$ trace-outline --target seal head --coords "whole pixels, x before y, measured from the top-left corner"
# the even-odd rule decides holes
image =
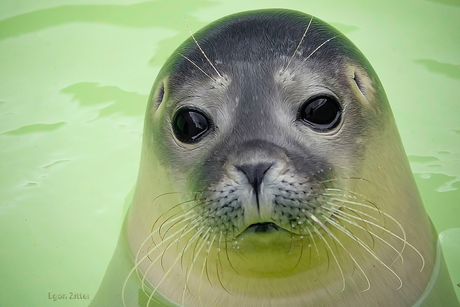
[[[181,45],[161,70],[153,87],[146,113],[140,169],[134,199],[125,223],[127,243],[135,264],[128,276],[138,275],[149,304],[159,293],[180,306],[290,306],[409,305],[414,303],[423,292],[430,278],[435,258],[435,236],[418,194],[383,87],[371,66],[354,44],[336,30],[317,18],[299,12],[283,10],[261,10],[229,16],[210,24]]]

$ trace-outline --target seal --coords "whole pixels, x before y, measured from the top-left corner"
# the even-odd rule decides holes
[[[205,27],[181,45],[162,68],[153,86],[146,112],[139,175],[132,203],[126,218],[118,246],[93,306],[318,306],[407,306],[428,302],[454,302],[453,290],[431,292],[433,280],[448,280],[445,268],[440,276],[435,265],[443,261],[436,249],[436,234],[424,209],[409,166],[384,89],[372,67],[354,44],[325,22],[306,14],[288,10],[259,10],[228,16]]]

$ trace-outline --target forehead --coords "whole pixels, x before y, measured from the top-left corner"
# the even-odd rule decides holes
[[[210,24],[184,42],[170,57],[160,72],[154,85],[150,102],[154,113],[158,104],[154,105],[155,92],[164,84],[167,99],[165,104],[169,114],[173,114],[178,108],[189,103],[193,106],[209,106],[210,111],[219,107],[214,102],[221,101],[235,101],[240,96],[247,98],[274,97],[271,93],[280,89],[279,94],[290,90],[289,97],[299,95],[299,101],[311,94],[308,88],[321,86],[338,91],[338,97],[342,92],[351,95],[348,91],[350,79],[356,82],[365,95],[368,87],[372,99],[376,91],[383,94],[383,89],[372,67],[356,46],[342,34],[321,20],[301,12],[282,10],[263,10],[243,13],[226,17]],[[261,103],[254,103],[258,108]]]
[[[278,61],[281,65],[285,65],[293,58],[310,62],[334,63],[341,60],[345,57],[357,58],[359,61],[359,53],[352,43],[334,29],[320,20],[303,13],[288,11],[256,12],[248,14],[231,16],[210,24],[195,35],[196,43],[192,37],[179,47],[173,58],[174,64],[170,76],[171,84],[180,84],[191,78],[207,78],[206,73],[214,78],[218,77],[217,71],[244,67],[244,63],[251,63],[252,67],[262,66],[269,62]]]

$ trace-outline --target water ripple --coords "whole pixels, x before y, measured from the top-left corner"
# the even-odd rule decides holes
[[[451,78],[460,80],[460,65],[453,64],[440,62],[432,59],[417,59],[419,60],[414,60],[414,62],[421,65],[427,69],[431,72],[435,73],[439,73]]]

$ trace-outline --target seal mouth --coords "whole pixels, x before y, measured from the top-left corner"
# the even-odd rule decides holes
[[[265,233],[269,233],[277,231],[281,230],[280,229],[280,227],[275,224],[271,222],[266,222],[264,223],[259,223],[253,224],[246,228],[247,229],[243,232]]]

